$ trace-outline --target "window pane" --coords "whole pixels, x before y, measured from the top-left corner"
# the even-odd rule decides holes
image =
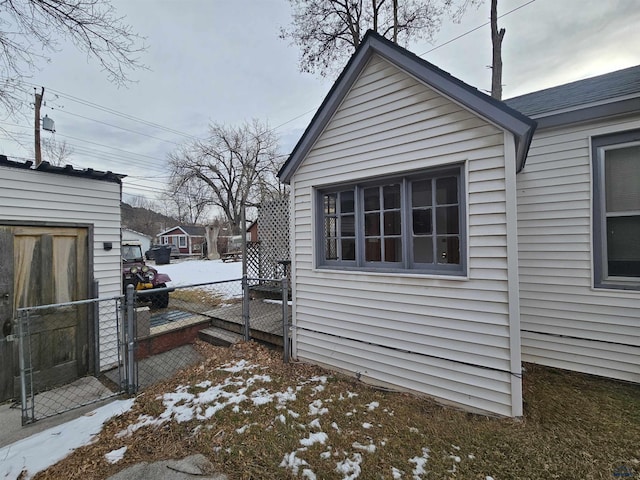
[[[342,253],[342,260],[355,260],[355,239],[343,239],[341,243]]]
[[[328,195],[324,195],[324,213],[327,214],[335,214],[336,212],[336,200],[337,194],[326,194]]]
[[[326,242],[326,252],[325,254],[326,260],[335,260],[338,258],[337,255],[337,242],[335,238],[331,238],[333,239],[327,239]]]
[[[354,212],[354,191],[344,191],[346,192],[341,192],[340,197],[340,203],[341,213],[350,213]]]
[[[389,212],[384,212],[384,235],[401,235],[401,211],[391,211]]]
[[[425,180],[423,181],[415,181],[411,183],[412,189],[412,207],[430,206],[432,205],[431,180]]]
[[[383,186],[384,200],[384,209],[395,209],[400,208],[400,184],[394,185]]]
[[[364,189],[364,207],[365,211],[380,210],[379,187],[374,187],[372,188],[368,188]]]
[[[341,217],[341,236],[355,236],[355,215],[346,215]]]
[[[436,207],[436,233],[441,234],[459,234],[459,227],[458,206],[452,206],[450,207]]]
[[[365,240],[365,260],[369,262],[377,261],[381,261],[381,243],[379,238],[370,238]]]
[[[417,235],[428,235],[432,233],[432,209],[419,210],[415,209],[413,211],[413,233]]]
[[[458,200],[457,177],[446,177],[436,179],[436,202],[438,205],[453,204],[457,204]]]
[[[419,263],[433,263],[433,248],[432,237],[414,237],[413,242],[413,250],[414,262]]]
[[[336,219],[335,217],[325,217],[325,237],[333,237],[337,236],[337,232]]]
[[[380,213],[372,213],[370,214],[365,214],[365,236],[369,236],[380,235]]]
[[[448,237],[443,237],[437,236],[437,249],[438,247],[437,255],[438,263],[443,264],[460,264],[460,259],[459,238],[454,236]]]
[[[385,262],[402,262],[402,243],[400,238],[385,238]]]
[[[605,174],[606,208],[606,212],[623,212],[627,211],[640,210],[640,146],[631,147],[611,150],[606,151],[605,162]]]
[[[608,270],[609,276],[640,277],[640,214],[635,216],[613,217],[607,218],[607,248]]]

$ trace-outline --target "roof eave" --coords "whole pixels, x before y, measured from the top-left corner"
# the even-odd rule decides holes
[[[636,97],[629,99],[614,99],[610,102],[592,106],[575,108],[571,110],[567,110],[560,112],[550,112],[537,115],[534,116],[540,129],[585,122],[615,116],[640,112],[640,97]]]

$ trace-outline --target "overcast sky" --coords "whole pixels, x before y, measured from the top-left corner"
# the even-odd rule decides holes
[[[130,175],[125,181],[124,194],[139,193],[149,196],[165,186],[167,178],[166,155],[192,137],[203,137],[211,121],[235,126],[255,118],[270,124],[280,136],[282,153],[290,152],[331,86],[332,80],[298,72],[298,49],[277,37],[280,28],[290,23],[290,6],[285,0],[113,0],[114,7],[145,38],[149,49],[140,58],[150,69],[131,72],[137,83],[119,89],[109,83],[97,65],[66,43],[29,81],[46,88],[43,114],[55,119],[57,142],[66,141],[74,151],[70,161],[78,168],[90,167]],[[633,0],[499,0],[499,14],[507,14],[498,23],[507,30],[503,46],[503,78],[505,98],[640,64],[640,1]],[[491,40],[488,25],[443,46],[439,46],[489,21],[489,0],[481,6],[468,10],[459,25],[446,20],[432,43],[411,44],[408,49],[480,90],[490,89]],[[33,158],[32,121],[25,119],[15,126],[15,121],[0,118],[0,126],[22,141],[22,147],[0,131],[1,152],[14,159]]]

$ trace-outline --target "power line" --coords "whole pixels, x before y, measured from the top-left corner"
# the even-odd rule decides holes
[[[489,21],[466,32],[457,36],[418,55],[421,57],[425,55],[449,44],[484,27],[490,24],[490,21]],[[502,18],[530,4],[535,2],[537,0],[531,0],[526,3],[515,8],[503,14],[498,16],[497,18]]]

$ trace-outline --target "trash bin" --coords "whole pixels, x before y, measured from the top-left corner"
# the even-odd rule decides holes
[[[171,246],[167,245],[161,245],[155,246],[152,250],[153,255],[156,265],[160,265],[169,264],[170,262]]]

